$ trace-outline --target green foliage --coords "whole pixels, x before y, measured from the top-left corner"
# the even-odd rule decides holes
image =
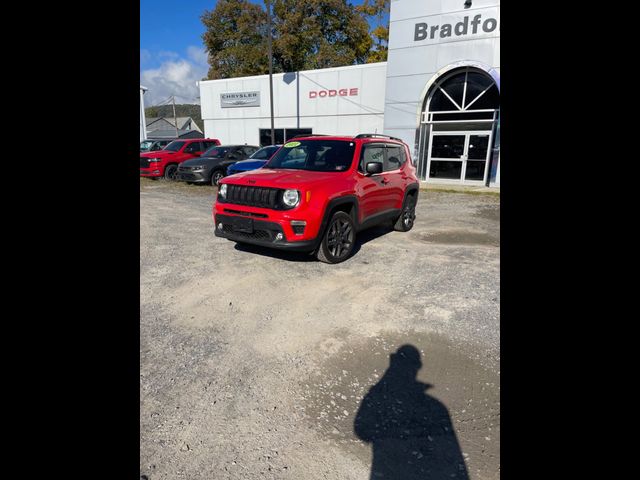
[[[267,14],[261,7],[246,0],[219,0],[212,11],[205,11],[200,18],[206,28],[206,32],[202,36],[210,67],[207,79],[215,79],[254,75],[268,73],[268,64],[266,34]]]
[[[371,46],[371,39],[368,33],[368,24],[352,5],[343,0],[273,0],[274,44],[274,58],[284,71],[293,71],[309,69],[325,68],[363,63],[367,60],[367,55]]]
[[[335,67],[367,62],[372,44],[368,23],[360,12],[345,0],[272,0],[273,72],[290,72],[300,70]],[[201,18],[206,30],[202,40],[208,53],[210,68],[207,79],[227,78],[268,73],[267,22],[266,10],[245,0],[219,0],[213,11],[205,11]]]
[[[367,59],[367,63],[387,61],[388,48],[390,0],[365,0],[362,4],[356,7],[356,10],[364,16],[375,20],[375,26],[370,33],[374,40],[374,44],[370,51]]]
[[[194,104],[175,104],[176,113],[176,117],[191,117],[202,131],[205,128],[201,117],[201,109],[200,105]],[[154,106],[145,108],[145,114],[146,118],[157,117],[165,117],[173,120],[173,107],[170,103],[169,105]]]

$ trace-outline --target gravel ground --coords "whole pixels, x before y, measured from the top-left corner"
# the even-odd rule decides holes
[[[242,247],[213,235],[211,212],[215,188],[140,179],[140,416],[140,475],[150,479],[366,479],[387,468],[386,479],[445,478],[432,468],[440,462],[438,453],[458,444],[464,466],[450,478],[499,479],[499,398],[499,198],[495,196],[421,191],[415,228],[406,234],[379,227],[360,234],[357,251],[349,260],[337,265],[325,265],[304,254],[282,253],[256,247]],[[354,433],[354,420],[370,387],[391,380],[407,388],[401,393],[386,390],[377,411],[384,421],[413,428],[383,441]],[[405,343],[419,351],[422,367],[396,381],[390,355]],[[432,407],[422,407],[425,398],[449,415],[451,429],[439,426],[440,435],[426,413],[423,424],[413,420]],[[421,393],[401,401],[417,389]]]

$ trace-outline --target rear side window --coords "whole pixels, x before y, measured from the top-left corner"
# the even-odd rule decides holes
[[[405,161],[403,147],[399,145],[387,145],[387,154],[386,159],[384,163],[383,171],[391,171],[399,169]]]
[[[380,144],[364,144],[362,149],[360,162],[359,165],[358,170],[363,173],[366,171],[366,164],[372,162],[383,163],[383,171],[384,169],[384,154],[385,146]]]
[[[185,148],[185,152],[189,153],[201,151],[201,147],[200,142],[192,142]]]

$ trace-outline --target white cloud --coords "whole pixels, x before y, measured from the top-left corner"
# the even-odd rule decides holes
[[[195,84],[207,75],[208,67],[206,53],[200,48],[191,45],[187,50],[188,59],[181,58],[176,52],[161,52],[157,54],[157,58],[169,58],[162,62],[158,68],[141,70],[140,75],[140,83],[149,89],[145,94],[145,106],[152,106],[165,100],[172,95],[176,95],[176,103],[200,103],[199,96],[199,89]]]
[[[151,58],[151,53],[146,49],[141,49],[140,52],[140,63],[143,64],[148,62]]]
[[[187,49],[187,54],[190,59],[200,66],[204,66],[208,68],[208,58],[207,54],[205,50],[201,48],[193,46],[189,46]]]

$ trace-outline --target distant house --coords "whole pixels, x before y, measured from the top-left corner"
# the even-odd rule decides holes
[[[148,136],[152,136],[153,132],[159,130],[167,130],[174,129],[174,138],[176,125],[173,117],[148,117],[146,120],[146,130]],[[202,133],[201,129],[191,117],[177,117],[177,126],[179,131],[193,131]]]
[[[175,128],[171,128],[167,129],[160,129],[149,131],[147,133],[147,138],[153,140],[172,139],[176,139],[176,132]],[[179,129],[178,132],[177,138],[204,138],[204,134],[197,130],[187,130]]]

